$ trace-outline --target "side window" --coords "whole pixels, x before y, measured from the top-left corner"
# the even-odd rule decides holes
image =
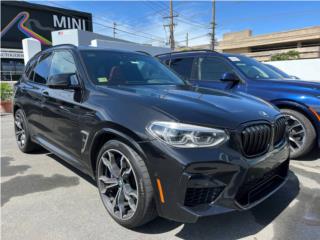
[[[220,81],[224,73],[228,72],[232,72],[232,68],[226,63],[221,59],[212,57],[207,57],[205,58],[199,58],[199,78],[200,80],[211,81]]]
[[[34,74],[33,70],[38,58],[36,58],[38,57],[34,58],[31,60],[30,61],[27,66],[25,71],[25,75],[28,80],[33,81],[33,72]]]
[[[33,77],[34,82],[36,82],[42,84],[46,84],[48,77],[50,69],[51,61],[51,54],[45,54],[41,56],[38,62],[33,71],[34,76]]]
[[[58,51],[53,54],[51,68],[50,72],[50,76],[62,74],[75,74],[76,72],[76,67],[74,59],[72,55],[69,51]]]
[[[183,78],[187,80],[190,80],[191,78],[192,71],[194,59],[194,58],[189,57],[191,58],[176,58],[171,60],[171,68]]]

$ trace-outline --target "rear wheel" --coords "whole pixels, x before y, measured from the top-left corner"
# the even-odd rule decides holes
[[[125,227],[132,228],[139,226],[153,219],[156,215],[153,199],[153,192],[149,175],[144,162],[134,150],[122,142],[115,140],[111,140],[103,145],[99,153],[96,175],[97,183],[100,195],[103,203],[108,212],[114,220]]]
[[[281,109],[282,112],[289,117],[288,124],[289,130],[290,152],[291,158],[297,158],[309,152],[313,147],[315,143],[316,135],[315,129],[309,119],[299,112],[289,109]]]
[[[27,153],[31,152],[37,149],[39,146],[33,142],[32,141],[30,137],[30,134],[26,117],[22,109],[18,109],[15,113],[14,118],[14,125],[16,140],[17,144],[19,148],[22,152]]]

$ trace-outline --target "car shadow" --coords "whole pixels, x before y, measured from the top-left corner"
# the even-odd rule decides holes
[[[77,175],[81,177],[81,178],[85,180],[89,183],[96,187],[97,187],[95,180],[91,177],[78,169],[67,162],[63,160],[57,156],[51,153],[46,154],[46,156],[47,156],[59,163],[73,172]]]
[[[11,157],[1,157],[1,176],[6,177],[13,177],[8,180],[1,183],[1,206],[4,206],[12,198],[38,192],[48,191],[56,188],[65,187],[69,187],[74,186],[79,184],[79,178],[66,176],[59,174],[54,174],[53,176],[47,177],[40,174],[33,174],[23,175],[19,176],[18,174],[23,174],[31,167],[28,165],[12,165],[12,162],[16,160]]]
[[[148,224],[136,229],[134,231],[150,234],[157,234],[166,232],[176,228],[181,227],[180,231],[175,235],[178,237],[184,239],[203,239],[201,240],[210,239],[238,239],[255,234],[272,222],[279,214],[283,212],[298,194],[300,190],[299,181],[295,174],[290,171],[288,180],[284,186],[278,191],[266,200],[250,210],[246,211],[236,211],[199,219],[195,224],[183,224],[158,218]]]

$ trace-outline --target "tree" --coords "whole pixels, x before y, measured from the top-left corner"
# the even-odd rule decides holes
[[[290,60],[299,59],[300,55],[299,55],[300,53],[299,52],[294,50],[290,50],[290,51],[284,53],[280,53],[276,54],[271,57],[271,61],[277,61]]]

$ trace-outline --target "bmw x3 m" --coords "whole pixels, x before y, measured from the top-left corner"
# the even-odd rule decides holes
[[[280,72],[275,67],[266,65],[246,56],[235,54],[220,53],[208,50],[200,50],[198,51],[189,51],[164,54],[158,56],[163,62],[177,72],[180,76],[194,85],[201,87],[219,89],[232,92],[243,92],[263,99],[275,105],[288,117],[289,138],[292,158],[297,158],[306,154],[314,147],[320,147],[320,83],[314,82],[301,81]]]
[[[194,222],[200,217],[229,211],[248,209],[264,200],[283,185],[287,177],[289,162],[289,150],[286,118],[278,110],[268,103],[246,94],[236,94],[215,90],[191,87],[156,59],[141,53],[130,52],[66,45],[61,45],[42,51],[30,60],[21,79],[15,86],[14,105],[15,130],[18,147],[24,152],[31,152],[40,145],[92,177],[96,180],[101,199],[107,211],[119,224],[131,228],[144,224],[158,215],[172,220],[184,222]]]

